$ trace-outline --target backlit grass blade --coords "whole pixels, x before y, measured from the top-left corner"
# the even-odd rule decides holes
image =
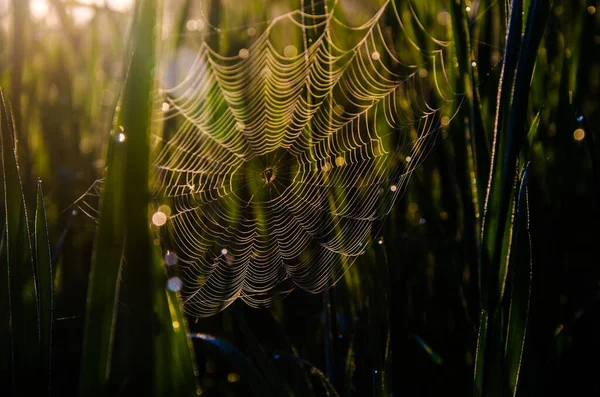
[[[509,144],[516,141],[510,138],[508,129],[509,115],[516,69],[521,41],[522,19],[522,0],[516,0],[511,3],[510,20],[498,94],[492,158],[492,165],[483,217],[481,254],[480,259],[480,283],[481,305],[482,309],[489,313],[493,312],[499,304],[503,292],[509,253],[510,235],[510,213],[512,204],[512,190],[514,178],[514,173],[507,175],[510,167],[507,163],[516,162],[515,158],[509,157]]]
[[[155,82],[156,22],[156,0],[137,0],[131,43],[132,56],[121,102],[122,109],[119,126],[122,130],[127,142],[125,147],[127,171],[124,175],[125,188],[121,203],[125,210],[126,238],[123,272],[123,298],[127,305],[127,319],[124,323],[125,337],[125,374],[127,382],[127,392],[138,395],[153,393],[153,386],[147,377],[154,371],[153,336],[151,331],[154,326],[152,264],[151,260],[148,211],[149,197],[148,185],[149,181],[151,116]]]
[[[527,135],[527,139],[524,140],[522,149],[521,150],[519,160],[520,172],[522,172],[526,166],[527,160],[529,157],[531,148],[536,140],[537,135],[542,112],[543,108],[538,111]]]
[[[178,294],[165,288],[167,281],[165,269],[160,256],[160,248],[155,245],[152,257],[154,308],[160,327],[154,337],[154,376],[152,381],[154,385],[154,394],[158,396],[197,396],[199,389],[196,380],[197,370],[191,341],[188,337],[188,331],[187,322],[183,314]]]
[[[41,365],[43,380],[41,383],[48,389],[48,394],[50,394],[51,376],[51,359],[52,333],[54,317],[53,309],[54,303],[53,271],[50,246],[47,227],[46,212],[41,181],[38,181],[37,204],[35,216],[34,247],[35,247],[36,269],[37,283],[39,300],[41,340]]]
[[[522,3],[516,0],[512,2],[507,43],[498,96],[491,171],[484,213],[480,259],[481,324],[478,342],[474,388],[475,395],[504,395],[512,386],[502,374],[507,364],[505,353],[506,339],[511,327],[505,323],[506,319],[503,301],[511,305],[510,296],[506,297],[505,292],[509,264],[515,254],[512,250],[514,225],[513,219],[516,197],[515,186],[519,153],[522,149],[525,141],[525,128],[530,86],[537,53],[545,27],[550,7],[549,1],[531,1],[524,33],[522,38]],[[511,372],[518,374],[519,364],[510,364]],[[519,326],[515,325],[512,332],[520,336]],[[513,375],[515,384],[518,375]]]
[[[123,253],[127,264],[123,277],[126,281],[128,302],[130,313],[127,332],[129,339],[124,343],[126,362],[120,362],[119,366],[127,380],[128,391],[146,393],[151,392],[151,383],[146,380],[153,370],[152,337],[152,298],[147,206],[148,200],[149,137],[151,113],[151,100],[154,81],[154,69],[156,6],[154,1],[138,0],[131,32],[129,65],[107,157],[107,170],[100,208],[100,216],[89,281],[80,394],[87,395],[105,389],[111,372],[111,360],[121,259]]]
[[[5,260],[6,266],[2,271],[8,275],[2,279],[8,282],[0,288],[8,292],[8,305],[3,303],[3,320],[9,319],[8,323],[1,324],[5,327],[9,327],[9,345],[3,345],[2,355],[10,357],[10,362],[7,369],[12,372],[12,384],[14,394],[18,395],[37,394],[41,387],[40,382],[32,382],[32,377],[38,377],[40,366],[40,339],[39,316],[32,250],[30,239],[28,221],[17,157],[14,122],[11,111],[0,90],[0,141],[2,164],[2,174],[4,197]],[[8,308],[8,317],[5,313]]]
[[[121,260],[125,239],[125,232],[123,223],[124,213],[122,203],[124,191],[125,155],[125,149],[126,141],[120,142],[119,131],[113,131],[107,157],[108,171],[105,178],[100,206],[100,217],[92,257],[87,296],[87,301],[80,386],[80,395],[86,396],[104,389],[110,373],[110,359],[114,334],[114,327]]]
[[[531,242],[529,224],[529,207],[527,189],[529,166],[526,166],[523,171],[519,190],[514,223],[514,253],[511,263],[512,270],[510,303],[505,350],[505,369],[507,385],[507,391],[506,395],[515,396],[517,388],[522,359],[529,313],[532,277],[532,267]]]

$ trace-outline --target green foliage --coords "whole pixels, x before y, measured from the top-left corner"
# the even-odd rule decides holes
[[[596,364],[582,364],[597,353],[598,283],[600,277],[594,245],[598,238],[600,154],[597,146],[600,36],[599,12],[592,3],[542,0],[398,2],[400,11],[420,18],[405,29],[418,41],[425,32],[435,37],[451,37],[453,59],[446,59],[449,80],[461,100],[450,112],[429,157],[413,174],[405,195],[400,198],[376,239],[336,285],[321,297],[296,292],[270,309],[254,311],[236,305],[208,319],[196,320],[183,315],[179,294],[165,289],[166,282],[179,271],[164,266],[162,247],[150,226],[148,180],[153,132],[153,93],[163,59],[157,59],[156,48],[165,45],[173,62],[201,38],[185,28],[189,19],[206,21],[206,40],[225,51],[270,16],[271,7],[259,2],[204,2],[182,1],[167,8],[176,13],[174,36],[157,41],[158,22],[162,17],[154,0],[139,0],[132,15],[99,6],[85,28],[73,22],[70,2],[52,1],[60,27],[53,31],[27,13],[26,2],[17,1],[9,16],[15,31],[0,29],[9,53],[0,59],[0,80],[13,104],[14,116],[3,94],[0,101],[0,144],[2,160],[2,232],[0,247],[0,393],[10,395],[217,395],[385,396],[394,394],[508,396],[546,393],[586,394],[598,387]],[[104,176],[99,207],[80,207],[98,220],[96,225],[83,215],[72,215],[70,206],[92,181]],[[406,49],[418,64],[425,55],[411,47]],[[250,9],[258,18],[252,21],[243,14]],[[397,350],[396,368],[392,369],[392,349]],[[326,7],[330,2],[316,2],[309,7]],[[230,34],[208,29],[209,23]],[[225,29],[243,25],[237,33]]]

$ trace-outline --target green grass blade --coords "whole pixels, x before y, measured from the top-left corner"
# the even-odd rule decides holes
[[[114,126],[106,163],[108,167],[100,208],[100,218],[90,273],[88,293],[80,394],[85,395],[106,388],[111,368],[110,363],[112,350],[121,258],[123,251],[127,260],[128,268],[124,276],[129,288],[128,295],[132,316],[129,324],[128,362],[121,366],[130,372],[128,383],[132,389],[149,389],[147,378],[153,367],[151,326],[152,312],[151,277],[147,211],[148,199],[149,135],[154,64],[154,53],[155,1],[137,1],[130,46],[131,54],[125,85],[122,93],[120,107]],[[125,238],[128,243],[125,248]]]
[[[526,166],[523,171],[519,191],[514,224],[514,255],[511,260],[512,264],[511,292],[505,351],[505,371],[507,378],[507,395],[515,396],[520,372],[529,313],[532,278],[532,267],[531,242],[529,224],[529,207],[527,189],[529,166]]]
[[[481,310],[478,331],[475,366],[473,396],[476,397],[483,395],[484,380],[485,368],[485,358],[487,346],[488,322],[488,315],[486,311]]]
[[[527,139],[524,140],[522,149],[521,150],[519,160],[520,172],[522,173],[524,169],[530,154],[530,150],[537,138],[538,130],[542,112],[544,108],[541,108],[536,115],[535,119],[532,123],[527,135]]]
[[[507,157],[509,151],[508,147],[511,140],[508,134],[509,113],[512,96],[515,73],[521,41],[522,19],[522,0],[514,0],[511,7],[510,20],[498,94],[492,158],[492,165],[484,211],[481,242],[482,242],[480,262],[480,289],[482,309],[490,313],[494,311],[499,304],[503,292],[508,260],[510,237],[510,216],[514,175],[507,175],[506,164],[517,160]]]
[[[43,385],[48,388],[48,394],[50,394],[51,387],[51,353],[52,339],[54,295],[53,280],[53,271],[46,216],[45,206],[41,181],[38,181],[37,204],[35,216],[35,223],[34,242],[36,261],[36,270],[40,309],[40,323],[41,335],[42,361]]]
[[[153,262],[154,300],[154,309],[160,327],[154,338],[154,394],[160,396],[196,396],[199,388],[196,379],[197,370],[191,341],[188,337],[188,331],[187,322],[183,314],[178,293],[164,289],[168,279],[161,259],[159,246],[155,246],[152,258]]]
[[[125,371],[128,393],[146,395],[152,393],[152,383],[148,381],[148,375],[154,371],[153,336],[150,331],[154,327],[152,265],[151,258],[148,214],[149,194],[148,188],[150,160],[150,133],[155,79],[154,78],[156,42],[156,0],[137,0],[131,39],[132,55],[121,104],[122,111],[119,122],[127,141],[125,148],[127,169],[124,178],[125,187],[121,205],[125,210],[126,238],[123,273],[123,298],[126,303],[128,312],[124,327],[126,338],[124,350],[126,360],[120,365]]]
[[[38,392],[41,384],[31,381],[32,375],[37,376],[40,366],[40,336],[38,302],[35,281],[33,258],[25,203],[16,152],[14,121],[9,107],[0,90],[0,140],[2,163],[2,173],[4,196],[6,269],[8,285],[0,287],[8,291],[8,313],[10,332],[10,346],[3,351],[3,355],[11,354],[13,394],[24,395]]]
[[[86,313],[80,386],[80,395],[84,396],[91,395],[93,391],[99,391],[105,389],[110,371],[110,359],[114,334],[114,324],[116,316],[116,300],[118,288],[122,254],[125,240],[125,231],[123,226],[124,210],[122,203],[124,188],[125,158],[125,149],[126,141],[119,142],[118,132],[114,130],[107,158],[108,171],[105,178],[100,206],[100,218],[94,246],[88,285]]]

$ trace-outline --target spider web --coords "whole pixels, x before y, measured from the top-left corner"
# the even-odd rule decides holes
[[[297,287],[315,294],[333,285],[364,251],[397,198],[401,195],[410,175],[431,146],[445,112],[459,96],[452,91],[444,69],[449,43],[434,38],[423,28],[409,3],[388,1],[357,25],[352,25],[341,1],[321,3],[316,7],[292,11],[273,20],[262,33],[239,43],[224,56],[203,40],[186,77],[174,87],[162,89],[156,121],[177,126],[156,139],[154,168],[155,196],[162,208],[167,208],[161,234],[181,266],[181,291],[188,314],[200,317],[212,315],[240,298],[253,307],[268,306]]]

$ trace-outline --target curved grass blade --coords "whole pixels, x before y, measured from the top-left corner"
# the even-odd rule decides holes
[[[532,268],[531,241],[529,223],[529,208],[527,187],[529,164],[523,170],[516,209],[514,226],[514,255],[511,261],[512,263],[511,291],[505,350],[505,358],[504,369],[506,376],[508,395],[515,396],[521,367],[524,346],[530,306],[532,278]]]
[[[3,347],[3,355],[9,356],[12,377],[13,394],[24,395],[40,392],[40,383],[31,381],[32,374],[37,377],[40,366],[40,336],[38,304],[32,251],[25,203],[17,158],[14,122],[11,111],[0,89],[0,140],[2,164],[2,174],[4,195],[5,233],[5,258],[6,268],[1,271],[6,273],[7,284],[0,288],[8,291],[8,305],[4,304],[3,320],[9,322],[2,325],[8,327],[10,336],[2,342],[10,340],[10,344]]]
[[[521,0],[514,0],[511,5],[510,20],[498,94],[491,168],[484,210],[481,241],[480,274],[480,280],[481,308],[491,314],[498,306],[502,296],[508,263],[510,236],[510,218],[514,173],[508,172],[510,167],[509,163],[517,161],[509,156],[509,143],[516,141],[510,138],[508,128],[510,108],[521,40],[523,4]]]
[[[230,358],[236,367],[240,374],[242,379],[246,382],[255,395],[259,397],[268,396],[272,396],[273,392],[269,387],[260,373],[243,354],[228,342],[207,334],[198,333],[189,335],[192,338],[202,340],[215,346],[228,357]]]
[[[35,217],[34,245],[35,249],[37,283],[39,296],[40,314],[42,375],[43,379],[42,384],[47,386],[48,395],[51,389],[51,358],[52,332],[54,316],[53,309],[53,297],[54,293],[53,282],[53,271],[50,246],[49,241],[45,208],[42,186],[41,181],[38,181],[37,202]]]
[[[536,140],[537,138],[539,125],[543,108],[543,106],[537,113],[535,118],[531,125],[531,126],[527,135],[527,139],[524,140],[522,148],[520,153],[519,160],[520,169],[519,171],[522,175],[524,170],[527,163],[527,159],[529,158],[531,148]]]

